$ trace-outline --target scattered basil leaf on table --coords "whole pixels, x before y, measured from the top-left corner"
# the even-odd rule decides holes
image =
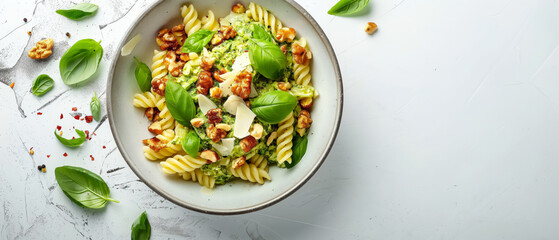
[[[151,231],[151,226],[147,217],[147,214],[145,210],[134,222],[132,225],[131,230],[132,230],[131,235],[131,239],[134,240],[146,240],[150,239]]]
[[[72,166],[63,166],[55,168],[55,177],[60,187],[66,196],[79,206],[96,209],[104,207],[109,200],[117,203],[120,201],[110,198],[110,192],[109,188],[102,178],[96,174],[86,169]]]
[[[101,114],[101,107],[100,102],[95,92],[95,96],[92,99],[90,103],[90,107],[93,118],[97,121],[99,121]]]
[[[134,58],[134,59],[137,65],[135,69],[135,77],[139,86],[141,90],[141,91],[145,92],[150,90],[152,77],[151,71],[149,67],[144,63],[140,61],[135,57]]]
[[[293,96],[287,92],[277,90],[273,91],[267,92],[258,97],[254,99],[251,105],[251,109],[260,120],[267,123],[274,124],[278,123],[284,119],[293,111],[297,104],[297,99]]]
[[[265,40],[257,39],[249,39],[249,55],[250,61],[255,70],[261,74],[268,79],[275,80],[281,77],[283,73],[287,66],[287,61],[286,57],[278,46],[271,42]]]
[[[197,135],[195,131],[190,131],[185,137],[182,142],[182,146],[183,150],[191,156],[193,157],[197,157],[198,155],[200,143],[200,139],[198,135]]]
[[[78,147],[82,145],[85,141],[86,137],[86,135],[83,131],[76,129],[75,130],[79,137],[78,138],[70,139],[63,138],[63,137],[56,133],[56,129],[54,132],[54,134],[59,141],[63,144],[68,147]]]
[[[201,52],[206,45],[210,42],[215,32],[205,29],[201,29],[195,32],[186,39],[184,44],[182,47],[182,52],[188,53],[193,52]]]
[[[301,135],[296,134],[293,144],[292,151],[293,151],[291,163],[285,162],[285,165],[288,169],[293,167],[298,164],[306,152],[308,141],[307,134],[303,137],[299,136]]]
[[[73,20],[78,20],[85,17],[92,15],[96,13],[98,9],[98,6],[94,4],[88,3],[81,3],[68,8],[70,9],[64,9],[58,10],[55,12],[66,17]]]
[[[41,96],[47,93],[48,92],[52,89],[54,85],[54,81],[51,77],[46,74],[40,74],[34,81],[32,86],[32,90],[33,94],[37,96]]]
[[[189,93],[179,84],[175,82],[171,81],[167,81],[165,89],[165,99],[167,107],[175,120],[184,126],[190,126],[190,121],[196,114],[196,108],[193,100]]]
[[[266,41],[271,42],[273,43],[274,41],[273,37],[269,34],[263,26],[256,24],[252,24],[253,30],[252,35],[253,39],[257,39]]]
[[[367,4],[368,4],[369,0],[341,0],[333,6],[328,12],[328,14],[333,15],[343,16],[348,15],[359,12],[360,11],[364,9]]]
[[[60,61],[59,66],[61,77],[64,83],[68,85],[74,85],[85,82],[94,75],[98,68],[101,59],[103,55],[103,49],[99,42],[92,39],[82,39],[77,42],[65,52]]]

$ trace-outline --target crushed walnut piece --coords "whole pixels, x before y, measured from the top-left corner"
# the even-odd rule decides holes
[[[238,3],[233,6],[231,11],[235,13],[244,13],[246,10],[243,4],[239,3]]]
[[[258,139],[262,138],[264,130],[262,125],[257,123],[253,124],[250,131],[250,135],[254,137],[254,138],[258,140]]]
[[[208,118],[208,123],[213,124],[214,124],[218,123],[222,121],[222,110],[219,108],[215,108],[217,109],[212,109],[208,110],[207,114],[206,114]]]
[[[160,30],[156,38],[156,42],[162,51],[163,50],[175,50],[179,48],[180,46],[179,41],[178,43],[177,39],[169,29],[165,28],[165,29]]]
[[[212,86],[213,88],[213,82],[212,75],[210,72],[202,70],[198,75],[198,79],[196,87],[197,91],[197,93],[205,95],[208,95],[209,90]]]
[[[235,169],[239,168],[241,166],[246,163],[246,157],[244,156],[242,156],[236,159],[232,162],[232,167]]]
[[[193,120],[192,118],[190,122],[191,124],[191,125],[197,128],[201,126],[205,123],[204,119],[200,118],[193,118]]]
[[[144,139],[142,142],[146,145],[148,145],[153,151],[158,152],[162,149],[166,147],[168,142],[165,140],[161,140],[156,137],[155,137],[148,139]]]
[[[208,150],[210,149],[206,150],[205,150],[200,153],[200,157],[204,159],[208,160],[212,162],[215,162],[219,160],[219,157],[217,153],[212,150]]]
[[[176,51],[168,51],[165,58],[164,58],[163,62],[169,72],[172,76],[176,77],[180,75],[184,66],[186,62],[179,57],[185,54],[180,54],[178,58]]]
[[[312,60],[312,53],[311,51],[304,48],[298,44],[297,43],[293,43],[292,46],[293,59],[297,64],[304,65],[308,65],[310,61],[311,58]]]
[[[305,97],[300,100],[300,104],[302,108],[307,109],[311,107],[312,107],[313,100],[312,97]]]
[[[221,75],[227,73],[227,70],[224,68],[220,68],[222,69],[216,70],[213,72],[213,76],[216,81],[221,83],[222,82],[226,79],[221,78],[220,74]]]
[[[171,32],[177,41],[177,43],[179,46],[179,47],[183,45],[185,40],[186,40],[186,33],[184,27],[184,25],[180,24],[175,26],[171,29]]]
[[[201,58],[201,62],[200,66],[203,70],[208,71],[210,71],[212,68],[215,61],[215,58],[206,56],[204,56]]]
[[[210,90],[210,95],[212,98],[219,99],[221,98],[223,93],[221,89],[218,87],[212,87]]]
[[[220,124],[216,124],[215,127],[219,129],[221,129],[225,131],[230,131],[232,129],[230,125],[223,123],[218,123]]]
[[[257,145],[257,140],[251,135],[248,136],[242,139],[239,143],[239,144],[244,152],[246,153],[250,151],[252,149]]]
[[[212,141],[217,143],[218,142],[222,139],[226,137],[227,133],[226,131],[222,129],[216,128],[214,124],[210,124],[206,130],[206,133],[207,135]]]
[[[160,123],[161,122],[154,122],[148,126],[148,131],[149,131],[154,134],[161,134],[163,131],[162,127]]]
[[[283,91],[286,91],[290,90],[292,86],[291,83],[287,82],[279,82],[278,84],[278,88]]]
[[[155,107],[150,107],[152,108],[146,108],[145,112],[145,116],[146,116],[148,120],[152,121],[152,122],[157,120],[159,117],[159,113],[160,113],[159,109]]]
[[[152,91],[162,96],[165,96],[165,89],[167,78],[165,77],[161,78],[157,78],[153,79],[151,83],[152,87]]]
[[[280,29],[279,29],[276,34],[276,39],[280,42],[292,42],[294,39],[296,35],[296,32],[294,28],[290,28],[284,27]]]
[[[243,99],[247,99],[249,97],[251,90],[252,74],[245,70],[244,71],[237,75],[231,87],[231,92],[235,95],[239,96]]]
[[[311,125],[312,121],[309,111],[305,110],[302,110],[299,115],[297,122],[297,128],[304,129],[309,128]]]
[[[50,38],[48,38],[37,42],[35,46],[33,46],[31,50],[28,52],[28,56],[33,59],[44,59],[51,55],[52,53],[52,48],[54,44],[53,40]]]
[[[218,31],[222,33],[225,40],[231,39],[235,37],[237,34],[236,30],[232,27],[230,26],[221,26],[220,30]]]
[[[374,33],[377,29],[378,27],[376,23],[372,22],[368,22],[365,28],[364,29],[366,33],[370,35]]]

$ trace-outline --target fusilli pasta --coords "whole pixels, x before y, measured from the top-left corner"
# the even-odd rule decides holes
[[[247,181],[254,182],[261,184],[264,184],[264,179],[271,180],[271,178],[268,173],[265,169],[259,168],[256,165],[247,163],[235,169],[236,168],[231,168],[231,173],[235,176]]]
[[[171,142],[175,137],[175,135],[174,130],[167,129],[169,130],[162,131],[164,132],[156,136],[159,140],[167,142],[167,146],[157,152],[152,149],[148,146],[143,146],[144,155],[147,159],[152,160],[159,160],[169,156],[171,156],[179,152],[182,152],[182,146],[178,144],[172,144]]]
[[[287,117],[278,124],[277,152],[278,164],[281,164],[285,162],[291,163],[292,150],[293,142],[292,143],[294,127],[293,129],[294,117],[292,112]]]
[[[219,24],[214,14],[210,9],[208,12],[208,15],[203,17],[201,21],[202,27],[202,29],[206,29],[214,31],[217,31],[219,27]]]
[[[189,155],[185,154],[186,155],[177,155],[164,161],[160,163],[162,167],[162,171],[168,174],[180,173],[185,172],[191,172],[199,168],[207,162],[206,160],[198,157],[194,158]]]
[[[163,65],[163,61],[167,53],[167,51],[162,51],[154,50],[154,55],[152,58],[152,63],[151,67],[152,75],[152,79],[158,78],[162,78],[166,76],[168,71],[164,64]]]
[[[158,102],[163,98],[159,95],[151,92],[146,92],[139,94],[139,93],[134,95],[133,105],[136,107],[141,108],[147,108],[156,107]]]
[[[283,27],[282,23],[271,13],[268,10],[261,6],[257,4],[251,2],[247,11],[247,16],[252,19],[261,23],[268,28],[272,33],[275,37],[277,31]]]
[[[306,65],[307,66],[299,64],[295,63],[294,62],[293,72],[296,85],[297,84],[301,85],[306,86],[311,84],[310,64]],[[307,43],[305,39],[301,38],[300,40],[297,40],[293,43],[296,43],[305,48],[308,49]]]
[[[187,5],[189,6],[183,5],[181,8],[181,15],[183,18],[183,22],[185,30],[188,36],[192,35],[194,32],[198,31],[201,27],[201,22],[198,18],[198,13],[192,4]]]
[[[200,185],[210,189],[214,188],[215,184],[215,178],[211,176],[206,175],[199,169],[195,169],[194,171],[190,172],[185,172],[179,173],[179,177],[180,176],[185,180],[198,182]]]

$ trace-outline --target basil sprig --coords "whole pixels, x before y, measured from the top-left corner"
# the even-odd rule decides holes
[[[167,81],[165,89],[165,99],[167,107],[175,120],[184,126],[190,126],[190,121],[196,114],[196,108],[193,100],[189,93],[179,84],[175,82],[171,81]]]
[[[266,40],[258,39],[249,39],[249,57],[252,65],[256,71],[260,73],[265,77],[269,79],[275,80],[281,77],[283,73],[287,66],[287,61],[286,57],[278,46],[273,43]]]
[[[147,217],[147,214],[145,210],[134,222],[131,227],[132,232],[131,233],[131,239],[134,240],[148,240],[150,239],[151,231],[151,226]]]
[[[104,207],[108,201],[110,201],[118,203],[120,201],[110,198],[110,191],[104,180],[96,174],[86,169],[72,166],[63,166],[55,168],[55,176],[59,186],[67,197],[79,206],[96,209]]]
[[[97,121],[99,121],[101,114],[101,107],[100,102],[95,92],[95,96],[92,99],[90,103],[90,107],[93,118]]]
[[[88,3],[81,3],[68,8],[70,9],[64,9],[58,10],[55,12],[66,17],[73,20],[78,20],[85,17],[92,15],[96,13],[98,9],[98,6],[94,4]]]
[[[265,28],[261,25],[257,24],[252,24],[253,31],[252,34],[252,38],[266,41],[274,43],[274,40],[271,34],[267,32]]]
[[[293,167],[298,164],[306,152],[308,141],[307,134],[303,137],[301,137],[297,134],[294,139],[293,144],[292,151],[293,151],[291,163],[285,162],[285,167],[289,169]]]
[[[34,81],[32,86],[32,90],[33,94],[37,96],[41,96],[47,93],[48,92],[52,89],[54,85],[54,81],[51,77],[46,74],[40,74]]]
[[[98,68],[101,59],[103,55],[103,49],[99,43],[92,39],[82,39],[77,42],[70,48],[66,51],[60,60],[59,67],[61,77],[64,83],[68,85],[74,85],[85,82],[94,75]]]
[[[183,150],[191,156],[193,157],[197,157],[198,155],[200,143],[200,139],[198,135],[197,135],[195,131],[190,131],[185,137],[182,142],[182,146]]]
[[[201,29],[195,32],[186,39],[184,44],[182,47],[182,52],[186,53],[195,52],[201,52],[204,47],[210,42],[215,32],[205,29]]]
[[[267,92],[258,97],[253,101],[251,105],[251,109],[260,120],[267,123],[274,124],[278,123],[284,119],[293,111],[297,104],[297,99],[293,96],[287,92],[277,90],[273,91]]]
[[[343,16],[348,15],[359,12],[360,11],[364,9],[367,4],[368,4],[369,0],[341,0],[333,6],[328,12],[328,14],[333,15]]]
[[[141,91],[145,92],[150,90],[152,77],[151,71],[149,67],[144,63],[140,61],[135,57],[134,58],[134,59],[137,65],[135,69],[135,77],[139,86],[141,90]]]
[[[67,139],[62,137],[54,131],[54,134],[59,141],[63,144],[68,147],[78,147],[82,145],[85,141],[86,137],[86,135],[83,131],[76,129],[75,130],[79,137],[77,138],[71,139]]]

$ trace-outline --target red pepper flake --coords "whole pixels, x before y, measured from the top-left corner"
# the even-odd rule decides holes
[[[86,135],[86,139],[89,139],[90,141],[89,132],[88,130],[85,130]]]
[[[61,114],[60,117],[60,119],[63,119],[63,114]]]
[[[11,88],[13,88],[15,84],[15,82],[12,82],[10,85]]]
[[[82,121],[85,119],[83,118],[79,119]]]
[[[72,137],[72,139],[75,139],[75,137]]]
[[[77,107],[73,107],[72,110],[73,111],[77,111]]]
[[[50,158],[51,155],[47,155],[47,158]]]
[[[87,123],[88,123],[92,122],[93,118],[93,116],[86,116],[85,119]]]
[[[103,145],[103,149],[106,149],[106,147],[107,146]]]
[[[90,154],[91,161],[94,161],[94,157],[91,155]]]
[[[37,115],[42,115],[42,112],[37,112]]]
[[[61,131],[61,126],[57,125],[57,127],[56,127],[58,131]]]
[[[80,117],[79,115],[75,115],[74,117],[77,121],[78,119],[79,121]]]
[[[66,152],[62,155],[65,157],[69,156],[68,155]]]

